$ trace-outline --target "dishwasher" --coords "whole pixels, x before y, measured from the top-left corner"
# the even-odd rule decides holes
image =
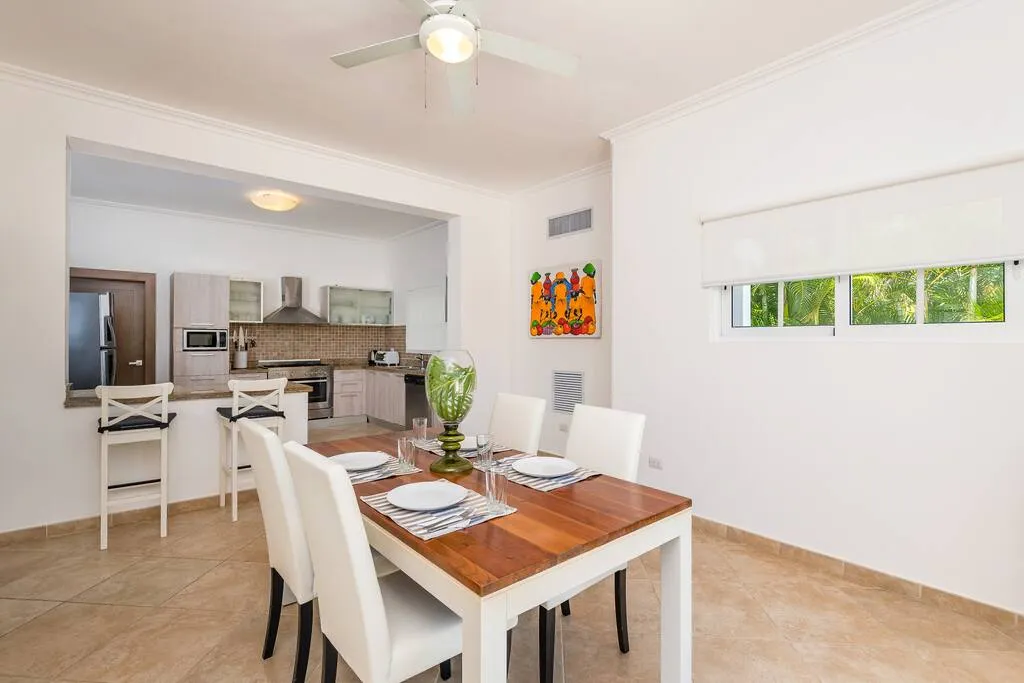
[[[430,424],[431,411],[427,399],[425,385],[425,377],[421,375],[411,374],[404,375],[405,383],[405,427],[411,429],[413,419],[417,417],[427,417]]]

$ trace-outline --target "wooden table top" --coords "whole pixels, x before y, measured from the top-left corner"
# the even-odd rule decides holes
[[[546,493],[509,481],[508,502],[519,512],[426,541],[421,540],[360,500],[362,513],[480,596],[489,594],[631,532],[691,507],[690,499],[604,475],[599,476]],[[356,451],[383,451],[395,456],[397,433],[310,444],[310,448],[324,455]],[[388,491],[403,484],[437,478],[428,468],[437,455],[417,449],[416,464],[423,472],[355,485],[355,492],[359,497]],[[468,473],[447,478],[467,488],[485,493],[484,473],[474,469]],[[507,457],[515,452],[501,452],[498,457]]]

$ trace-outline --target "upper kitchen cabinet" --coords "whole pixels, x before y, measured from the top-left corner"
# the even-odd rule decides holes
[[[227,276],[186,273],[173,273],[171,277],[172,328],[205,327],[224,329],[228,328],[230,318],[229,314],[230,280]]]
[[[259,281],[240,279],[231,279],[229,285],[229,318],[231,323],[261,323],[263,319],[263,283]]]
[[[391,325],[393,321],[393,293],[388,291],[355,289],[337,286],[327,286],[322,288],[322,299],[323,317],[332,324],[364,325]]]

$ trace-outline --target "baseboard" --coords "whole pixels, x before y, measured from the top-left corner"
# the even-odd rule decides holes
[[[99,529],[99,515],[91,517],[0,533],[0,547],[28,541],[57,537],[79,532]],[[111,513],[109,517],[109,523],[111,527],[145,521],[159,520],[159,505]],[[219,495],[168,503],[168,517],[199,510],[215,508],[219,506]],[[238,494],[240,503],[258,500],[255,488],[240,490]],[[230,505],[230,495],[226,504]]]
[[[693,516],[693,527],[695,531],[758,548],[777,556],[793,560],[861,586],[892,591],[921,602],[950,609],[956,612],[980,619],[995,626],[1004,627],[1024,626],[1024,616],[1007,610],[980,602],[829,556],[788,544],[741,529],[700,517]]]

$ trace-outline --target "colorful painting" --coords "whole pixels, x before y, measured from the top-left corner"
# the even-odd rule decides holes
[[[600,262],[586,262],[532,272],[530,279],[531,316],[530,335],[536,338],[573,337],[600,338],[600,311],[599,288]]]

